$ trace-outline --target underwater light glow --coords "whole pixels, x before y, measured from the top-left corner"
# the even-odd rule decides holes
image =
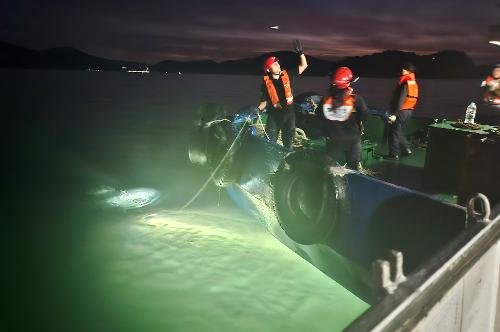
[[[157,190],[149,188],[136,188],[132,189],[117,191],[116,190],[116,194],[106,198],[105,202],[110,205],[116,207],[127,209],[134,209],[144,207],[152,204],[158,200],[160,196],[160,194]]]

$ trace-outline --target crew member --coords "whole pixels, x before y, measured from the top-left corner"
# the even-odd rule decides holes
[[[411,117],[417,103],[419,91],[417,82],[415,78],[415,68],[413,64],[409,63],[404,63],[401,70],[401,76],[397,85],[394,91],[390,107],[392,115],[390,118],[394,120],[389,126],[389,154],[385,159],[394,160],[399,160],[400,156],[409,156],[412,152],[405,135],[405,128]]]
[[[266,109],[268,110],[268,117],[265,130],[269,139],[273,142],[277,141],[279,130],[282,132],[283,146],[291,151],[295,135],[295,109],[292,85],[293,76],[302,74],[308,65],[300,42],[295,40],[295,50],[299,56],[300,62],[298,67],[291,71],[282,70],[277,57],[272,56],[267,58],[264,64],[264,73],[261,89],[261,99],[259,105],[257,106],[259,111]]]
[[[485,79],[482,83],[481,86],[483,90],[483,103],[490,105],[498,105],[500,108],[500,64],[497,64],[492,71],[492,74]]]
[[[326,122],[326,130],[328,138],[327,145],[327,154],[339,163],[346,163],[349,168],[356,170],[360,170],[361,150],[362,120],[368,110],[364,98],[354,93],[351,83],[353,79],[353,74],[349,67],[341,67],[337,69],[332,77],[329,96],[323,101],[323,115]]]

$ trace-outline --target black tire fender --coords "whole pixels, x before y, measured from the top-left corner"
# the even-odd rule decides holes
[[[328,172],[329,161],[323,154],[312,152],[298,152],[289,154],[272,178],[272,182],[278,220],[285,233],[293,240],[301,244],[313,244],[321,242],[334,231],[339,221],[344,199],[339,193],[345,192],[344,188],[337,188],[344,185]]]
[[[209,130],[200,126],[199,126],[194,134],[191,138],[188,147],[188,156],[191,163],[196,164],[202,166],[206,164],[208,159],[207,153],[208,143],[207,145]]]

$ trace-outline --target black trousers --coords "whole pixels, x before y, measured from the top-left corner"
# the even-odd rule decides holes
[[[277,141],[279,130],[282,132],[283,146],[291,151],[292,146],[295,136],[295,113],[293,108],[282,110],[273,110],[269,112],[266,127],[266,132],[269,137],[270,141],[275,142]]]
[[[401,110],[395,114],[396,118],[395,122],[389,126],[389,151],[390,155],[400,155],[401,151],[409,150],[409,144],[406,138],[405,133],[405,129],[408,123],[412,116],[413,110]]]
[[[346,163],[348,168],[356,170],[358,169],[361,158],[361,152],[362,146],[360,137],[356,138],[346,139],[340,139],[330,138],[327,143],[327,154],[340,164],[342,165]]]
[[[361,132],[357,126],[353,127],[346,123],[341,123],[333,121],[328,121],[326,127],[328,138],[326,149],[327,154],[337,162],[342,165],[346,163],[349,168],[357,170],[361,159],[361,152],[362,148],[361,137]]]

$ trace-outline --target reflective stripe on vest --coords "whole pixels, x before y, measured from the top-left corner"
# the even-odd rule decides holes
[[[398,85],[407,84],[407,95],[402,105],[401,106],[400,110],[413,110],[417,102],[418,96],[419,94],[418,85],[415,79],[415,73],[411,73],[406,75],[401,76],[399,83]]]
[[[271,100],[272,105],[276,108],[280,106],[280,101],[275,87],[271,79],[267,75],[263,77],[267,90],[269,96]],[[286,70],[282,70],[280,77],[284,88],[286,101],[287,105],[293,104],[293,96],[291,88],[290,80]]]
[[[500,97],[495,96],[495,95],[488,91],[484,94],[483,98],[483,102],[490,105],[500,105]]]
[[[342,122],[347,120],[355,110],[354,107],[355,99],[352,95],[352,88],[344,99],[342,104],[334,107],[334,99],[331,95],[326,99],[323,105],[323,112],[326,119],[334,121],[340,121]]]

